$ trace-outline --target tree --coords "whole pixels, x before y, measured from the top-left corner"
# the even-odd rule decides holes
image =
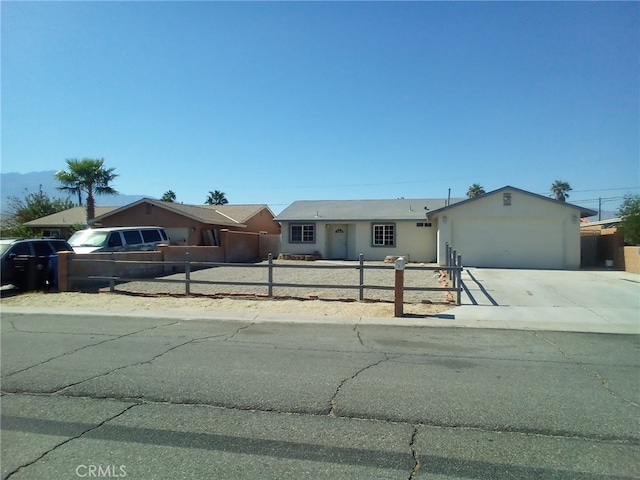
[[[171,190],[167,190],[163,195],[160,200],[163,201],[172,203],[175,202],[176,198],[176,194]]]
[[[621,229],[626,243],[633,245],[640,245],[640,195],[633,195],[629,194],[625,196],[618,213],[621,219]]]
[[[476,183],[475,183],[470,186],[466,195],[470,198],[476,197],[486,193],[484,189],[480,184]]]
[[[550,189],[553,194],[556,200],[563,201],[564,203],[569,196],[568,192],[572,190],[568,182],[559,180],[556,180],[552,185]]]
[[[209,205],[224,205],[228,203],[228,201],[225,196],[224,192],[216,190],[214,191],[209,191],[209,194],[206,199],[205,203]]]
[[[64,199],[55,198],[51,198],[42,191],[41,185],[37,193],[29,193],[25,190],[26,194],[24,198],[14,197],[8,197],[10,217],[1,225],[1,235],[9,237],[34,237],[39,234],[33,229],[24,225],[27,222],[49,215],[69,209],[74,207],[74,203],[68,198]]]
[[[56,173],[55,178],[63,185],[58,189],[78,195],[79,205],[82,205],[82,195],[86,193],[86,200],[87,222],[95,217],[95,200],[94,196],[97,194],[115,195],[118,193],[110,184],[118,175],[114,173],[114,168],[104,168],[104,159],[99,159],[83,158],[82,160],[72,159],[66,159],[69,170]]]

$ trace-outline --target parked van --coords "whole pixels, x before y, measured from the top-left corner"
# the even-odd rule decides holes
[[[169,242],[169,238],[162,227],[144,226],[146,227],[120,227],[100,228],[81,230],[74,233],[68,241],[75,253],[113,252],[132,251],[149,251],[156,250],[158,244]]]

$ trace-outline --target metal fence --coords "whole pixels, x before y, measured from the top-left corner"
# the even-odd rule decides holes
[[[218,285],[267,287],[267,297],[274,298],[274,288],[344,289],[357,291],[359,301],[365,300],[365,290],[379,290],[394,291],[394,285],[367,284],[366,272],[372,270],[387,270],[393,273],[394,265],[377,265],[365,264],[363,255],[360,254],[358,264],[319,264],[314,262],[313,266],[309,265],[282,263],[274,263],[273,256],[269,254],[267,262],[254,264],[248,263],[195,262],[190,260],[187,253],[185,261],[117,260],[113,259],[69,258],[69,275],[70,285],[80,285],[98,281],[104,285],[108,284],[111,292],[115,292],[116,284],[135,282],[174,284],[184,284],[184,293],[187,297],[192,294],[192,285]],[[353,270],[355,267],[359,272],[358,284],[339,284],[274,281],[274,271],[290,269],[309,269]],[[404,291],[423,292],[455,292],[455,304],[460,305],[462,283],[460,279],[462,268],[458,257],[445,266],[430,266],[407,264],[406,270],[413,271],[438,272],[446,275],[450,282],[438,287],[422,286],[404,286]],[[215,267],[231,267],[235,269],[263,269],[265,273],[263,281],[206,280],[192,278],[192,273],[203,269]],[[167,278],[167,276],[143,277],[135,274],[128,276],[108,274],[117,270],[116,265],[129,265],[133,267],[147,268],[152,265],[161,271],[173,273],[177,269],[184,273],[184,278]],[[103,264],[105,275],[74,275],[73,265],[79,263]]]

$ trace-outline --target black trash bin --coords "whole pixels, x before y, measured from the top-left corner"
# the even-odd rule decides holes
[[[24,272],[23,288],[28,291],[44,290],[46,285],[47,275],[49,260],[48,258],[44,259],[42,257],[32,256],[28,256],[26,264],[26,268]]]

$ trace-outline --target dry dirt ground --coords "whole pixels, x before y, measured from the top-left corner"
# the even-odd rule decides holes
[[[27,307],[35,307],[51,309],[52,313],[67,311],[74,308],[83,309],[103,308],[110,311],[157,310],[175,311],[176,310],[194,312],[201,311],[256,313],[321,316],[348,317],[394,317],[394,304],[390,302],[367,302],[311,299],[272,299],[257,297],[224,297],[145,295],[134,295],[118,293],[85,293],[73,292],[51,293],[33,292],[14,295],[4,292],[0,302],[0,306]],[[425,316],[434,315],[454,307],[456,305],[443,303],[405,303],[403,307],[404,314],[415,316]]]

